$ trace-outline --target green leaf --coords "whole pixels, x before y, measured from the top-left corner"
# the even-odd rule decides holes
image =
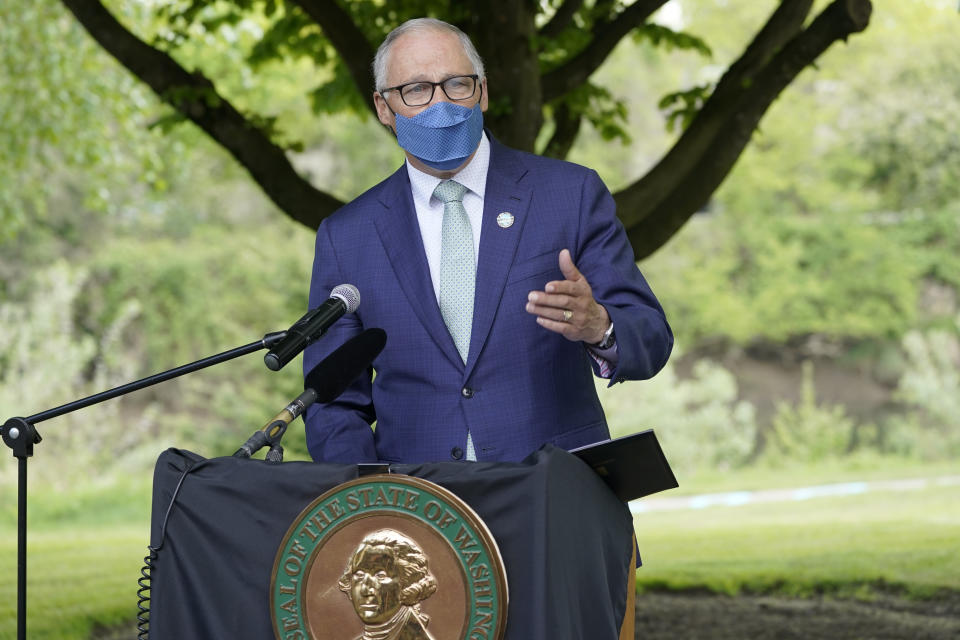
[[[678,122],[681,130],[685,130],[699,111],[714,88],[712,84],[705,84],[696,86],[686,90],[670,93],[661,98],[658,104],[658,108],[665,112],[667,130],[672,132],[676,130]]]
[[[634,30],[632,36],[635,42],[648,41],[656,47],[661,47],[668,51],[675,50],[689,50],[697,52],[707,58],[712,58],[713,52],[702,38],[688,33],[676,31],[660,24],[647,22]]]

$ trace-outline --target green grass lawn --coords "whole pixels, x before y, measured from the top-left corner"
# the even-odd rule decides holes
[[[76,640],[88,638],[95,625],[111,625],[130,621],[135,617],[137,580],[148,541],[148,522],[131,525],[112,524],[101,527],[66,527],[57,530],[41,529],[28,531],[28,638],[52,640]],[[0,551],[0,638],[11,639],[16,635],[16,532],[4,529]]]
[[[854,496],[678,511],[652,511],[636,516],[636,526],[644,567],[637,572],[639,589],[708,589],[725,593],[752,591],[797,594],[825,593],[868,597],[875,592],[892,590],[916,597],[935,596],[940,589],[960,590],[960,486],[931,487],[922,490],[873,492]],[[29,545],[29,638],[44,640],[86,640],[95,625],[132,624],[136,614],[136,584],[148,540],[150,498],[149,473],[136,480],[125,479],[55,492],[41,481],[31,481]],[[756,469],[717,477],[681,478],[686,493],[769,487],[805,486],[858,479],[928,477],[956,471],[950,468],[901,465],[871,465],[870,471],[827,466],[787,474],[784,470]],[[0,487],[0,640],[15,638],[16,568],[15,485]]]
[[[85,640],[96,625],[113,625],[135,620],[137,583],[149,540],[150,478],[145,472],[142,477],[133,480],[126,478],[58,489],[41,480],[30,477],[28,509],[28,638],[47,640]],[[0,640],[16,638],[17,569],[16,485],[4,483],[0,491]]]
[[[733,594],[743,591],[805,595],[821,593],[866,596],[889,590],[913,597],[931,597],[943,590],[960,590],[960,486],[938,486],[906,491],[879,491],[850,496],[677,511],[652,511],[636,515],[635,522],[644,567],[637,572],[640,590],[701,588]]]

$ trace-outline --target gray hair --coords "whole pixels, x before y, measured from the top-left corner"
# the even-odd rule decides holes
[[[408,33],[432,30],[446,31],[455,34],[459,39],[476,75],[482,80],[484,76],[484,66],[481,58],[469,37],[456,26],[434,18],[416,18],[404,22],[390,32],[377,50],[372,66],[377,91],[381,91],[386,88],[387,65],[390,49],[395,41],[401,36]]]

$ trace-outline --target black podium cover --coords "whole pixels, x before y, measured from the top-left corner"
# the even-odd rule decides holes
[[[239,458],[205,459],[188,451],[169,449],[158,458],[154,480],[151,546],[160,547],[153,572],[149,638],[154,639],[273,639],[268,595],[275,554],[289,526],[303,509],[320,494],[359,475],[357,466],[292,462],[279,464]],[[505,638],[509,640],[616,640],[624,617],[634,529],[629,511],[585,462],[549,444],[520,463],[438,463],[418,465],[390,465],[391,472],[423,478],[447,488],[470,505],[485,522],[498,543],[506,567],[510,597]],[[182,480],[182,485],[171,507],[171,499]]]

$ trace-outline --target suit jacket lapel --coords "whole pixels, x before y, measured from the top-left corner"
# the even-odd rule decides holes
[[[406,166],[404,165],[388,179],[378,198],[384,207],[383,214],[375,217],[377,230],[397,279],[414,312],[445,356],[462,368],[463,363],[440,313],[428,266],[414,206]],[[402,340],[402,335],[394,338]]]
[[[531,198],[531,189],[521,185],[520,180],[528,171],[519,159],[519,154],[502,146],[490,137],[491,153],[485,194],[475,293],[474,315],[471,333],[471,341],[466,368],[466,376],[470,374],[483,348],[500,304],[509,271],[513,261],[527,215],[527,211]],[[496,219],[502,211],[513,215],[513,225],[501,228]]]

